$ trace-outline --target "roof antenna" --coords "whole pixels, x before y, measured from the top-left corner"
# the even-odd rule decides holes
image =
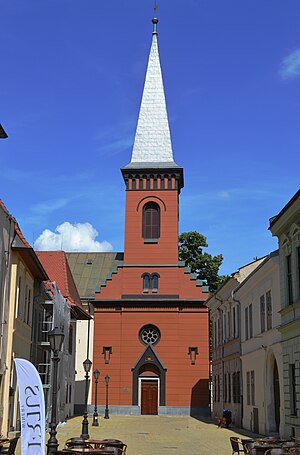
[[[152,20],[153,24],[154,24],[153,35],[157,35],[158,34],[157,31],[157,25],[159,21],[158,20],[155,16]],[[156,0],[155,0],[154,5],[154,13],[156,17],[156,12],[158,8],[158,6]]]

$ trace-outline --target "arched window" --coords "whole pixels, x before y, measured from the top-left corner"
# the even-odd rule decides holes
[[[151,240],[158,239],[160,236],[160,209],[157,204],[153,202],[148,202],[143,208],[143,213],[142,232],[143,238]]]
[[[148,274],[144,274],[142,275],[143,281],[143,292],[148,292],[150,288],[150,275]]]
[[[142,277],[143,281],[143,292],[147,292],[152,291],[153,293],[157,293],[158,291],[158,282],[160,275],[156,272],[150,275],[149,273],[143,273],[141,277]]]
[[[154,274],[151,275],[151,281],[152,287],[151,285],[152,291],[153,292],[157,292],[158,290],[158,281],[159,275],[154,273]]]

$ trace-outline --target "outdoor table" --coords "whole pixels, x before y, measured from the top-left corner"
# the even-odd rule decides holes
[[[68,452],[81,453],[83,454],[98,455],[110,453],[113,455],[117,453],[116,452],[114,448],[79,448],[75,447],[77,448],[67,448]]]

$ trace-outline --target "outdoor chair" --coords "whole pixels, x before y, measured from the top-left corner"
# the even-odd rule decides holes
[[[119,449],[121,455],[125,455],[126,453],[127,445],[120,440],[110,439],[105,439],[101,441],[101,447],[106,448],[115,448]]]
[[[286,451],[286,453],[297,455],[299,455],[300,453],[300,445],[296,445],[294,446],[284,446],[284,448]]]
[[[241,439],[241,443],[242,443],[244,449],[244,453],[247,454],[251,453],[250,452],[250,450],[254,444],[255,441],[252,439]]]
[[[232,455],[241,453],[245,453],[244,448],[241,441],[238,437],[230,437],[230,441],[232,449]]]
[[[54,454],[57,455],[83,455],[79,452],[75,452],[74,450],[62,449],[63,450],[59,450]]]
[[[264,455],[285,455],[287,452],[282,448],[271,448],[266,451]]]
[[[2,446],[0,454],[13,455],[15,454],[16,447],[19,439],[19,437],[16,437],[11,439],[5,440],[3,442],[4,445]],[[8,444],[8,446],[5,445]]]
[[[92,448],[92,445],[86,440],[82,438],[78,437],[74,437],[69,439],[65,442],[65,448],[75,449],[78,448]]]

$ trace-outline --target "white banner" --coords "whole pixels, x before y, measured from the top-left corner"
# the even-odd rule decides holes
[[[21,428],[21,441],[22,455],[45,455],[45,408],[43,388],[40,377],[36,369],[32,363],[24,359],[14,359],[16,367],[19,391]]]

